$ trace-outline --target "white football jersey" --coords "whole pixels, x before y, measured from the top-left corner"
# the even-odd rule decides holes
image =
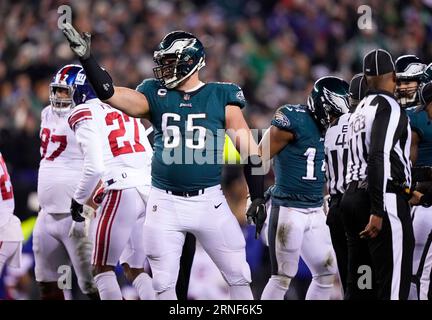
[[[0,154],[0,229],[4,225],[8,223],[10,218],[13,214],[14,210],[14,197],[13,190],[9,174],[8,173],[6,165],[1,153]]]
[[[74,130],[79,143],[83,150],[92,153],[102,152],[103,167],[102,180],[107,190],[119,190],[144,185],[149,185],[151,180],[150,168],[151,164],[152,149],[147,137],[146,131],[140,120],[129,116],[97,99],[92,99],[81,105],[75,107],[69,117],[69,125]],[[75,199],[80,202],[88,198],[95,183],[90,181],[91,172],[99,171],[85,166],[95,167],[99,166],[97,154],[90,157],[94,161],[85,161],[84,176],[75,195]]]
[[[346,182],[345,178],[347,173],[347,165],[349,153],[347,136],[348,128],[348,122],[351,114],[349,113],[341,116],[332,123],[326,132],[324,145],[326,161],[326,173],[328,189],[331,195],[341,194],[345,192],[346,188]]]
[[[71,200],[78,185],[83,165],[83,156],[74,134],[70,128],[66,117],[62,117],[55,113],[49,105],[42,110],[41,119],[41,128],[40,132],[41,144],[40,151],[41,157],[38,180],[38,198],[40,206],[45,212],[53,214],[58,213],[68,213],[70,209]]]

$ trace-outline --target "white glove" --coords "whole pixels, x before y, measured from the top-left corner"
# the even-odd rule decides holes
[[[85,219],[83,222],[79,222],[73,221],[68,235],[69,237],[82,238],[86,238],[88,237],[90,225],[91,221],[95,215],[95,210],[91,207],[87,205],[83,205],[83,211],[81,214]]]
[[[87,32],[84,32],[82,37],[80,34],[70,23],[67,22],[63,24],[64,28],[62,29],[63,33],[67,39],[72,50],[77,55],[82,59],[87,59],[90,55],[91,34]]]

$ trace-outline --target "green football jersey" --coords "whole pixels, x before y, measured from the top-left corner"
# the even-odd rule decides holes
[[[415,165],[416,166],[432,166],[432,124],[430,119],[429,119],[426,111],[415,112],[415,107],[406,109],[410,122],[411,130],[416,131],[419,136],[420,140],[418,147],[417,159]]]
[[[180,192],[197,190],[220,184],[223,160],[223,151],[225,136],[225,105],[236,105],[243,109],[246,103],[241,88],[231,83],[207,83],[193,92],[185,92],[174,89],[170,90],[165,88],[155,79],[146,79],[135,89],[144,94],[149,102],[151,119],[154,129],[154,153],[152,163],[152,185],[158,188]]]
[[[307,208],[320,207],[323,202],[323,193],[325,181],[324,142],[324,138],[313,118],[306,106],[300,105],[285,105],[277,110],[272,120],[271,124],[279,129],[291,132],[294,136],[294,140],[285,146],[274,158],[275,186],[271,189],[272,203],[286,207]]]

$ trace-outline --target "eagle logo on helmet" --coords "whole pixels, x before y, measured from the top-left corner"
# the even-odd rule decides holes
[[[192,34],[182,31],[173,31],[164,37],[158,48],[154,53],[153,58],[157,65],[153,70],[156,79],[160,81],[167,89],[172,89],[176,87],[195,72],[199,70],[205,66],[205,57],[204,48],[201,42]]]
[[[331,106],[340,113],[347,113],[349,109],[349,105],[348,103],[347,96],[343,95],[340,95],[336,93],[331,91],[324,87],[323,89],[324,97]],[[333,110],[326,110],[330,112]]]

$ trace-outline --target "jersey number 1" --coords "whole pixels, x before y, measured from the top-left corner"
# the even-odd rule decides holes
[[[311,147],[309,148],[308,148],[304,154],[307,158],[306,163],[307,161],[306,170],[306,176],[301,177],[304,180],[317,180],[317,178],[315,175],[315,164],[316,148]],[[321,169],[323,171],[325,171],[325,162],[323,162],[323,165]]]

